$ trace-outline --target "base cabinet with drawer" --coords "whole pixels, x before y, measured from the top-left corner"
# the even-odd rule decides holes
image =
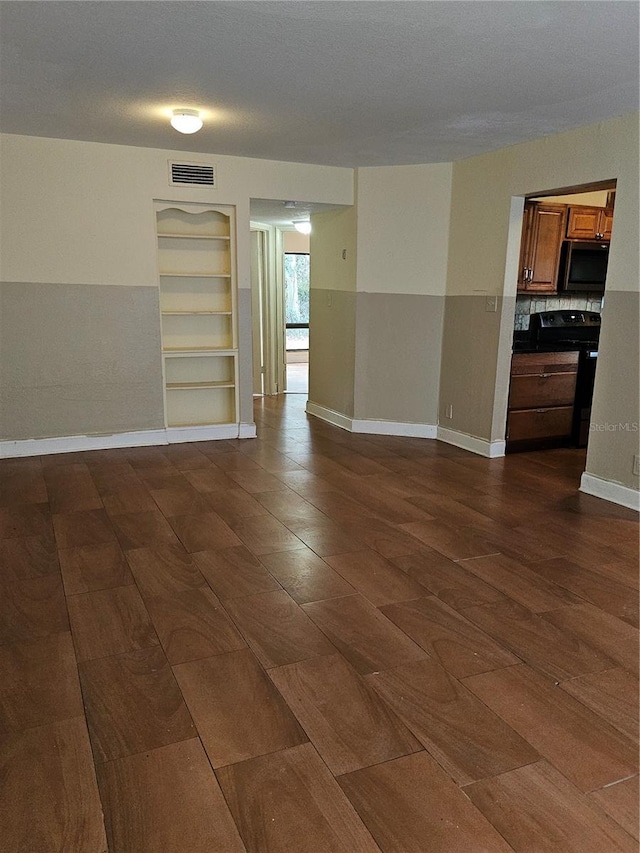
[[[511,376],[507,424],[507,450],[525,449],[529,445],[541,444],[566,443],[572,436],[576,384],[579,356],[579,351],[566,352],[530,353],[515,353],[512,358]]]

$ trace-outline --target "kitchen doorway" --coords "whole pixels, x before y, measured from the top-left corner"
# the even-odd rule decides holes
[[[605,295],[606,269],[615,201],[615,180],[606,183],[540,193],[525,198],[513,326],[505,436],[507,453],[563,448],[581,456],[583,470],[591,424],[591,407],[600,352],[600,324]]]

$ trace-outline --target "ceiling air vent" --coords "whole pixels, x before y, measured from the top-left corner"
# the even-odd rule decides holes
[[[215,166],[206,164],[169,161],[170,173],[170,185],[192,185],[216,187],[216,179]]]

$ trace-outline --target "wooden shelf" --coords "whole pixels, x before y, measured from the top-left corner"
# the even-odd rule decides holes
[[[235,382],[223,381],[211,381],[209,382],[205,381],[203,382],[166,383],[167,390],[191,390],[212,389],[235,388]]]
[[[158,233],[158,238],[197,240],[215,240],[230,241],[230,237],[222,235],[204,235],[172,233]]]
[[[174,316],[197,315],[229,316],[232,316],[232,311],[204,310],[162,310],[161,313],[164,316]]]
[[[160,272],[159,274],[161,278],[218,278],[231,279],[231,273],[196,273],[164,272]]]

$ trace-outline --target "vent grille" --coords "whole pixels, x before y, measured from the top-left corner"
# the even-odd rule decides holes
[[[216,187],[216,175],[215,166],[206,164],[177,162],[169,161],[170,173],[170,185],[194,185]]]

